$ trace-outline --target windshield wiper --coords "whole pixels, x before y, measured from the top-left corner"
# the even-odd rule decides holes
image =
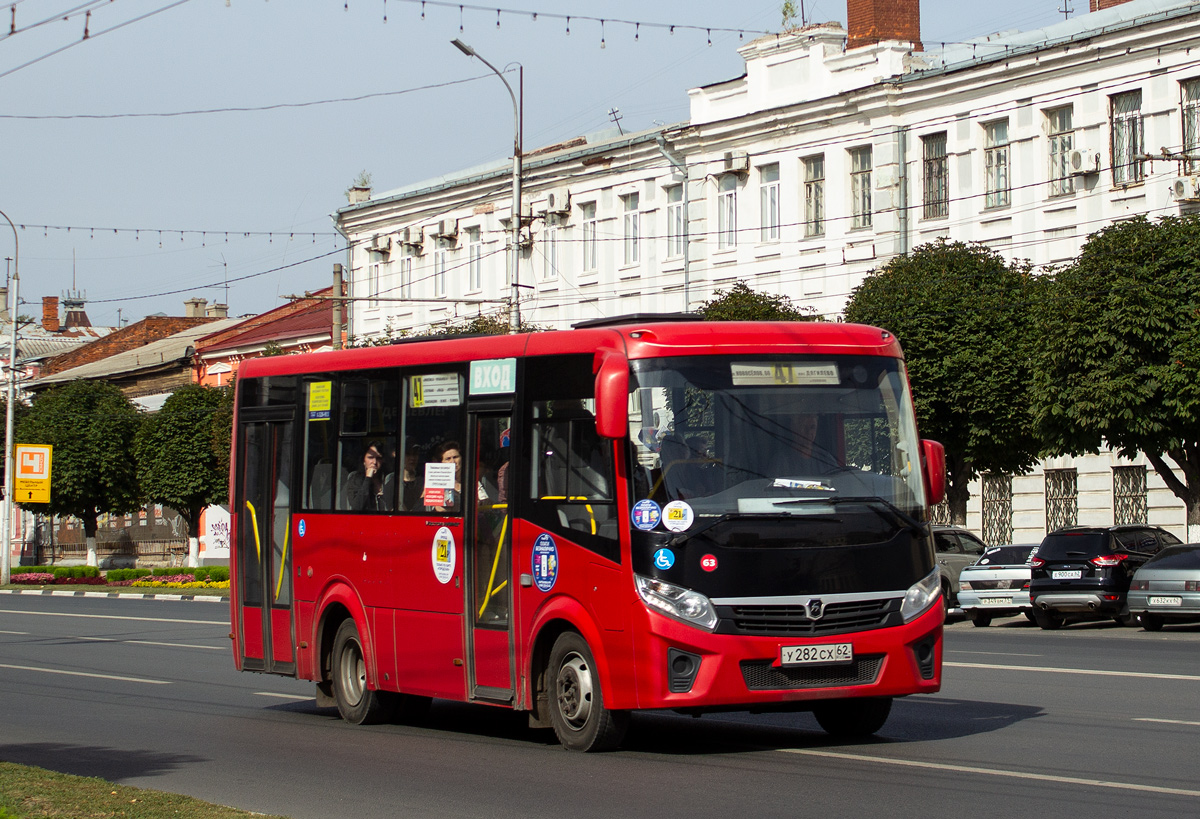
[[[786,505],[808,503],[822,503],[834,505],[849,503],[858,503],[866,505],[883,516],[878,507],[883,507],[892,513],[894,517],[904,523],[906,527],[919,535],[927,534],[927,524],[923,523],[884,498],[877,496],[831,496],[829,497],[815,497],[775,501],[774,505]]]
[[[718,515],[697,528],[678,534],[667,543],[668,547],[678,547],[693,538],[725,522],[742,519],[762,520],[766,518],[791,519],[795,517],[793,514],[785,512],[773,513],[765,513],[759,512],[749,513],[733,512]],[[816,518],[807,517],[808,521]]]

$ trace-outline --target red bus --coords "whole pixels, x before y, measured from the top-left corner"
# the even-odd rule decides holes
[[[237,668],[315,681],[318,701],[354,724],[417,717],[435,697],[526,710],[532,726],[551,727],[569,749],[596,750],[619,745],[631,711],[810,710],[831,734],[864,736],[882,728],[894,697],[940,690],[944,608],[926,511],[945,491],[942,445],[918,438],[901,348],[886,330],[839,323],[725,323],[664,316],[630,316],[539,334],[418,340],[381,347],[247,360],[238,373],[233,464],[232,634]]]

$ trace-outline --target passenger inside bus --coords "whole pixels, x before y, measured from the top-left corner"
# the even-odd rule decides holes
[[[423,485],[420,469],[420,446],[411,443],[405,451],[402,473],[401,508],[406,511],[418,510],[422,506],[421,502]]]
[[[800,412],[779,416],[767,473],[769,477],[820,475],[836,470],[839,465],[828,450],[819,442],[820,418],[817,414]]]
[[[386,472],[384,452],[387,447],[380,441],[371,441],[365,448],[361,464],[347,476],[345,486],[345,497],[349,509],[357,511],[373,510],[377,511],[390,510],[392,505],[393,474]]]
[[[447,489],[444,505],[428,507],[431,511],[440,512],[453,512],[459,510],[462,488],[462,447],[457,441],[448,441],[441,446],[435,459],[438,463],[450,463],[455,465],[455,478],[453,490]]]

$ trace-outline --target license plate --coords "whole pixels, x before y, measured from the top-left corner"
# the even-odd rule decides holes
[[[1182,606],[1182,598],[1175,596],[1152,596],[1148,598],[1149,605],[1170,606]]]
[[[851,643],[830,644],[781,647],[780,660],[782,666],[840,664],[847,664],[853,662],[853,647]]]
[[[1005,597],[985,597],[981,598],[981,604],[987,606],[1005,606],[1012,605],[1013,599],[1010,595]]]
[[[1082,575],[1082,570],[1063,570],[1061,571],[1052,571],[1051,574],[1052,579],[1081,579]]]

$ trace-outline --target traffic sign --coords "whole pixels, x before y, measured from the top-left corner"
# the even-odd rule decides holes
[[[20,503],[50,503],[50,495],[52,445],[17,444],[15,448],[16,471],[14,477],[14,500]]]

